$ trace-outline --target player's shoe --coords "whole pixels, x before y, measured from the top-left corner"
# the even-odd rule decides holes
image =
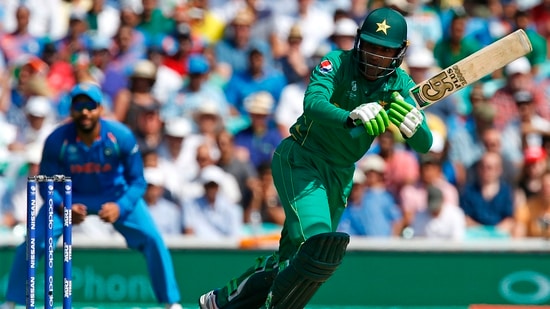
[[[167,309],[183,309],[183,308],[180,304],[176,303],[172,304],[168,304],[164,307]]]
[[[13,302],[7,301],[1,304],[0,305],[0,309],[14,309],[15,307],[15,303]]]
[[[200,296],[199,301],[199,305],[200,309],[219,309],[219,308],[216,303],[216,295],[214,291],[215,290],[213,290],[209,292]]]

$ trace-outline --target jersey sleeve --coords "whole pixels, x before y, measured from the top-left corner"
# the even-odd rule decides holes
[[[310,76],[310,83],[306,91],[304,99],[304,115],[312,120],[331,126],[343,127],[350,112],[338,107],[330,101],[335,89],[335,85],[341,82],[338,73],[342,65],[341,51],[338,51],[330,53],[322,59],[312,72]]]
[[[124,177],[128,185],[127,189],[117,201],[120,208],[120,213],[121,217],[129,213],[142,197],[146,188],[146,184],[143,173],[143,163],[137,142],[134,135],[128,130],[121,130],[121,136],[116,138],[119,142],[121,159],[123,167]]]

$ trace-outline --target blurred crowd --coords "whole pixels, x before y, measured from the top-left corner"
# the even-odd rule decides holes
[[[356,32],[365,16],[374,8],[388,5],[406,16],[410,44],[402,67],[419,83],[446,67],[518,29],[526,30],[534,51],[425,110],[435,141],[429,153],[420,155],[407,148],[399,131],[392,128],[376,139],[375,145],[357,165],[352,192],[338,230],[369,237],[424,237],[449,239],[547,237],[550,223],[550,173],[548,168],[550,145],[550,67],[548,44],[550,33],[550,0],[280,0],[5,0],[0,3],[0,202],[0,229],[23,231],[26,218],[26,177],[37,173],[45,137],[60,123],[68,119],[70,107],[68,92],[77,82],[99,83],[104,93],[105,117],[123,122],[133,130],[140,145],[148,187],[144,197],[161,232],[166,235],[191,234],[206,239],[246,236],[261,229],[278,231],[285,217],[271,178],[270,159],[277,144],[289,134],[289,129],[302,111],[302,102],[310,73],[324,55],[334,49],[354,49]],[[74,230],[92,236],[113,232],[92,216]]]

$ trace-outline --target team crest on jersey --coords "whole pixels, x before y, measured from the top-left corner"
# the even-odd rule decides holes
[[[324,74],[328,73],[332,71],[332,63],[328,60],[324,60],[320,63],[319,68],[320,72]]]

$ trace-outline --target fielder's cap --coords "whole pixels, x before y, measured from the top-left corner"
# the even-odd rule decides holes
[[[506,75],[509,76],[516,74],[527,74],[531,72],[531,65],[529,61],[526,57],[521,57],[506,65],[505,70]]]
[[[165,125],[165,134],[169,136],[182,138],[188,136],[192,131],[192,126],[190,122],[190,121],[185,118],[174,118],[176,119],[171,119],[166,122]]]
[[[513,96],[516,103],[529,103],[533,102],[533,96],[531,92],[526,90],[519,90],[514,93]]]
[[[359,26],[358,25],[353,19],[347,18],[342,18],[338,20],[337,20],[334,26],[333,36],[348,36],[355,37]]]
[[[70,97],[73,99],[78,96],[82,95],[86,96],[96,103],[101,104],[103,99],[103,97],[102,92],[100,88],[97,84],[89,83],[80,83],[73,87],[70,93]]]
[[[247,112],[254,114],[267,115],[271,114],[273,107],[275,102],[273,96],[269,92],[265,91],[260,91],[252,94],[246,97],[244,101],[244,106]]]
[[[383,158],[380,156],[376,154],[372,154],[365,156],[359,163],[359,167],[363,172],[374,171],[379,173],[383,173],[385,172],[386,164]]]
[[[164,186],[165,182],[163,173],[161,169],[157,167],[148,167],[144,168],[144,177],[147,184],[157,186]]]
[[[538,146],[528,146],[524,151],[524,161],[526,164],[530,164],[538,162],[543,160],[546,159],[547,155],[546,151],[542,147]]]
[[[28,99],[25,105],[25,110],[27,114],[37,117],[45,117],[49,115],[52,110],[51,104],[50,100],[46,97],[42,96],[33,96]]]
[[[204,74],[208,72],[210,68],[207,58],[203,55],[197,54],[198,55],[193,55],[189,57],[189,59],[188,70],[189,74]]]
[[[225,176],[225,173],[222,168],[219,167],[214,165],[210,165],[208,166],[203,168],[199,176],[199,181],[204,185],[210,183],[222,184],[224,180]]]
[[[426,188],[427,192],[427,196],[428,204],[427,206],[429,211],[436,211],[440,209],[442,207],[444,199],[443,194],[441,190],[435,186],[431,185],[430,185]]]
[[[142,59],[144,60],[139,60],[135,65],[133,69],[133,71],[131,75],[131,78],[142,78],[146,79],[155,80],[156,79],[157,69],[156,65],[151,61],[146,59]]]

